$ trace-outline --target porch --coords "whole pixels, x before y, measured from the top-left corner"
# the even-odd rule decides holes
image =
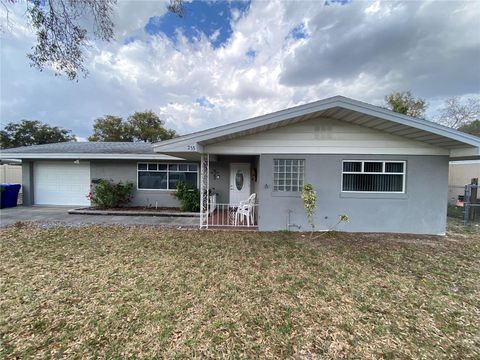
[[[218,204],[214,201],[209,203],[209,212],[205,219],[203,226],[205,228],[213,227],[224,228],[238,228],[254,230],[258,230],[258,204],[255,203],[249,204],[247,199],[244,204],[222,204]]]
[[[200,165],[200,228],[246,228],[254,230],[258,228],[258,208],[257,185],[259,156],[229,156],[202,154]]]

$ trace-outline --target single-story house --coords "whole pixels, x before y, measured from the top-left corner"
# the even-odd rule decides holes
[[[243,225],[247,219],[260,230],[310,230],[299,193],[304,184],[311,183],[319,195],[315,220],[317,230],[329,229],[337,224],[340,213],[348,215],[350,222],[341,225],[340,230],[359,232],[389,232],[431,234],[445,234],[448,191],[448,167],[451,160],[480,159],[480,138],[424,120],[402,115],[382,108],[340,96],[334,97],[163,141],[152,145],[137,143],[69,143],[35,146],[5,150],[0,157],[19,158],[23,161],[24,204],[52,204],[87,205],[88,201],[85,196],[93,180],[103,178],[119,181],[129,180],[135,183],[133,206],[175,206],[177,201],[170,196],[179,179],[199,186],[201,195],[200,227]],[[249,209],[248,198],[255,199],[255,205]],[[247,216],[243,213],[237,218],[240,209],[247,211]],[[218,194],[213,201],[211,194]]]

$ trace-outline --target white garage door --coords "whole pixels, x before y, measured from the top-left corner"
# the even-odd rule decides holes
[[[77,165],[72,161],[67,162],[35,162],[33,175],[34,179],[34,203],[40,205],[90,205],[90,201],[86,197],[90,190],[90,166],[89,162],[81,162]]]

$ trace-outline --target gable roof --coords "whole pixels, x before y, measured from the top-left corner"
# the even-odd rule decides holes
[[[340,120],[401,136],[413,140],[421,141],[432,145],[450,149],[480,148],[480,138],[425,120],[404,115],[376,106],[341,96],[337,96],[268,114],[201,131],[158,143],[153,145],[155,151],[165,153],[202,152],[202,146],[206,145],[283,126],[317,117],[326,117]]]
[[[140,142],[62,142],[57,143],[27,146],[0,150],[0,158],[14,158],[18,159],[25,158],[49,158],[68,159],[72,158],[79,159],[139,159],[147,158],[164,159],[175,159],[170,156],[153,152],[152,144]]]

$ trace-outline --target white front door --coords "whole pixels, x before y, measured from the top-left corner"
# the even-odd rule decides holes
[[[232,163],[230,166],[230,204],[238,204],[240,201],[247,200],[251,193],[250,190],[251,179],[250,178],[250,163]]]

